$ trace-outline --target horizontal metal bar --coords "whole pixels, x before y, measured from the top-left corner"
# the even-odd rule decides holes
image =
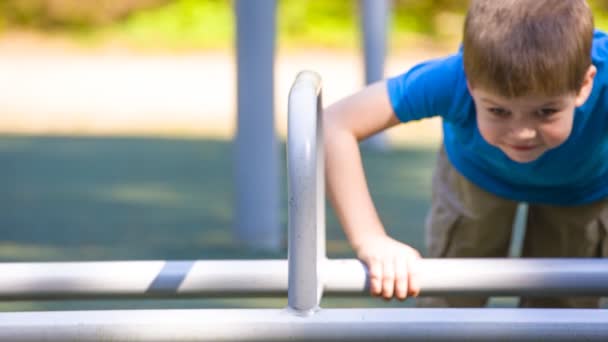
[[[563,310],[553,309],[323,309],[308,317],[300,317],[286,310],[273,309],[227,310],[213,310],[161,310],[41,312],[0,313],[0,341],[20,342],[39,341],[194,341],[355,341],[477,341],[498,340],[521,341],[579,341],[608,341],[608,310],[578,309]]]
[[[220,260],[216,261],[159,261],[0,263],[0,300],[9,300],[91,298],[116,297],[170,297],[265,296],[285,296],[287,292],[287,260]],[[449,295],[541,296],[558,295],[608,295],[608,260],[604,259],[424,259],[418,262],[422,296]],[[322,261],[321,270],[324,293],[331,295],[361,295],[367,293],[367,270],[360,261],[352,259],[335,259]]]

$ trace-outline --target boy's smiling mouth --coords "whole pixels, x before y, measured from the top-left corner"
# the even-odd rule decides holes
[[[534,149],[538,147],[540,145],[509,145],[509,147],[515,150],[522,151],[529,151]]]
[[[543,154],[545,150],[542,143],[528,144],[515,144],[505,143],[500,147],[507,156],[512,160],[516,162],[522,163],[526,163],[535,160]]]

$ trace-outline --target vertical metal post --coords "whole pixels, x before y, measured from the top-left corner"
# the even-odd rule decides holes
[[[274,250],[280,249],[282,239],[279,221],[279,176],[278,151],[274,128],[274,65],[276,0],[260,0],[256,1],[236,0],[237,28],[236,32],[237,50],[237,67],[238,121],[235,142],[235,234],[238,240],[248,247]]]
[[[390,0],[360,0],[360,15],[362,31],[362,36],[365,64],[365,80],[366,84],[371,84],[384,78],[384,65],[386,53],[386,46],[387,22],[390,6]],[[387,138],[385,133],[379,133],[366,140],[366,144],[374,148],[381,149],[386,149],[388,146]]]
[[[323,290],[322,283],[321,264],[325,259],[325,244],[324,157],[322,144],[321,81],[317,73],[305,71],[298,74],[289,94],[288,109],[288,199],[289,207],[288,222],[289,230],[288,261],[288,307],[301,315],[311,314],[318,309]]]
[[[325,159],[324,148],[323,125],[322,86],[322,82],[320,76],[314,72],[314,78],[312,86],[316,88],[316,111],[314,114],[316,118],[316,136],[315,134],[316,158],[315,162],[316,168],[316,191],[315,195],[316,211],[316,216],[317,220],[315,229],[317,233],[317,259],[318,269],[322,269],[322,265],[327,261],[326,248],[326,217],[325,213],[326,203],[325,176]],[[317,284],[323,288],[323,278]],[[319,301],[322,293],[319,291]]]
[[[525,236],[527,223],[528,209],[528,204],[524,202],[517,203],[518,204],[514,219],[511,239],[509,251],[509,257],[521,257],[522,253],[523,244]]]

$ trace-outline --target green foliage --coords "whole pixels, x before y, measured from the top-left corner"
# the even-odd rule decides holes
[[[284,0],[278,2],[278,16],[277,16],[280,44],[293,45],[340,46],[352,47],[357,43],[357,19],[355,15],[356,7],[356,2],[336,0],[324,1],[304,1]]]
[[[435,35],[440,31],[439,27],[441,24],[437,23],[437,18],[443,13],[456,13],[461,16],[464,16],[468,1],[466,0],[429,0],[425,1],[409,0],[397,0],[394,4],[394,20],[397,31],[410,31],[430,35]]]
[[[4,23],[23,26],[36,26],[43,16],[41,4],[33,1],[9,1],[0,2],[0,12]]]
[[[170,0],[102,0],[92,1],[70,0],[3,0],[0,4],[0,16],[6,22],[13,26],[22,27],[29,27],[47,30],[52,29],[71,30],[83,28],[90,29],[115,22],[134,12],[166,3]]]
[[[107,21],[100,20],[90,14],[86,15],[82,13],[98,13],[94,11],[82,11],[81,15],[74,16],[52,14],[48,7],[42,5],[52,0],[26,0],[31,6],[17,6],[23,1],[13,0],[5,0],[0,17],[5,19],[12,27],[27,27],[47,31],[51,28],[78,38],[96,42],[102,39],[119,40],[142,47],[183,48],[227,48],[232,45],[235,23],[232,0],[129,0],[132,11],[120,15],[106,14],[97,16],[112,19]],[[351,48],[359,44],[359,24],[358,1],[328,0],[277,0],[277,21],[279,45],[283,47],[342,47]],[[395,2],[393,30],[432,34],[431,24],[424,22],[429,15],[424,14],[429,8],[425,1],[402,1]],[[74,6],[74,0],[62,0],[65,9],[59,13],[73,13],[69,6]],[[160,4],[156,6],[146,6],[150,1]],[[442,2],[437,0],[428,2],[432,4]],[[98,6],[101,13],[105,6]],[[118,0],[104,0],[113,3]]]
[[[140,11],[106,29],[106,33],[128,40],[139,45],[158,45],[175,48],[186,47],[226,47],[228,42],[232,41],[234,29],[234,16],[232,8],[228,0],[179,0],[171,2],[164,6]]]
[[[596,0],[590,3],[593,10],[594,16],[595,26],[599,28],[604,30],[608,30],[608,0]]]
[[[199,48],[230,48],[234,42],[235,21],[233,9],[233,0],[105,0],[91,1],[69,0],[1,0],[0,5],[0,28],[29,28],[46,32],[50,30],[89,41],[118,40],[137,47],[166,49]],[[352,48],[359,45],[359,1],[329,0],[277,0],[277,21],[279,46],[305,48],[309,47]],[[421,37],[425,40],[438,42],[459,40],[464,16],[469,0],[393,0],[390,29],[392,45],[397,41],[402,45],[404,38],[415,36]],[[608,28],[608,0],[591,0],[597,26],[601,28]]]

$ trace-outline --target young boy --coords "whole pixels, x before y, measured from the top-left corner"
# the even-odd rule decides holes
[[[432,204],[426,227],[429,257],[507,257],[514,213],[518,201],[529,202],[527,229],[523,251],[523,257],[602,257],[608,254],[608,106],[608,65],[608,35],[594,30],[592,14],[585,0],[473,0],[466,17],[462,49],[454,55],[421,63],[405,74],[374,84],[326,109],[324,120],[325,130],[327,180],[330,197],[348,239],[358,256],[370,268],[371,294],[389,299],[417,295],[419,288],[413,261],[421,257],[417,251],[387,235],[372,202],[366,183],[358,148],[357,141],[402,122],[440,115],[443,120],[443,141],[433,179]],[[522,298],[521,307],[597,307],[599,298]],[[487,298],[457,298],[423,298],[417,302],[423,306],[483,306]]]

